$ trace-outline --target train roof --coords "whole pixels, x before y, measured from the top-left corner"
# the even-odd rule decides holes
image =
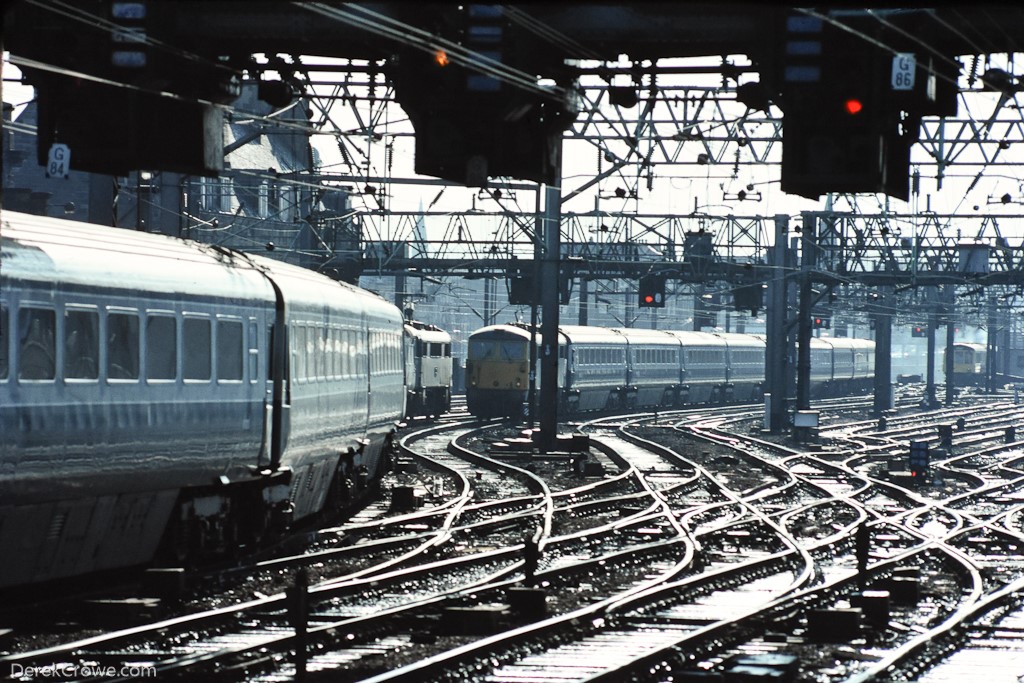
[[[407,321],[405,324],[405,331],[412,337],[430,343],[450,343],[452,339],[451,335],[447,332],[436,326],[416,321]]]
[[[706,332],[694,331],[667,331],[667,333],[679,339],[683,346],[689,346],[726,347],[726,340],[715,334]]]
[[[617,332],[627,339],[632,344],[643,344],[666,345],[679,347],[679,340],[667,332],[662,330],[657,330],[634,328],[613,328]]]
[[[202,248],[181,239],[54,218],[3,211],[0,233],[3,255],[3,278],[13,280],[62,282],[74,285],[140,289],[169,293],[203,292],[209,295],[245,299],[265,297],[270,288],[258,270],[239,256],[212,247]]]
[[[964,348],[972,350],[976,352],[983,352],[987,351],[987,345],[985,344],[973,342],[960,341],[953,343],[954,348]]]
[[[762,349],[766,347],[766,342],[764,337],[742,333],[719,332],[714,334],[718,337],[722,338],[730,348],[757,348]]]
[[[609,328],[593,326],[564,325],[559,327],[560,333],[570,342],[574,344],[589,343],[606,343],[618,345],[622,344],[624,340],[623,336],[619,331]]]
[[[820,338],[812,337],[812,339],[819,339],[819,342],[835,349],[868,350],[873,350],[875,345],[873,341],[849,337],[834,337]]]
[[[386,316],[399,315],[398,309],[376,295],[346,283],[338,282],[310,270],[264,257],[165,235],[103,226],[57,218],[4,211],[0,219],[0,242],[3,254],[3,279],[51,282],[114,289],[121,288],[172,295],[239,300],[272,300],[273,292],[267,277],[273,278],[291,302],[304,300],[315,305],[330,300],[345,300],[347,304],[365,311],[376,311]]]
[[[499,339],[518,338],[528,342],[531,333],[524,327],[516,325],[504,324],[499,324],[482,327],[470,334],[469,339],[480,338],[495,338]],[[540,338],[539,332],[536,336],[539,342]]]

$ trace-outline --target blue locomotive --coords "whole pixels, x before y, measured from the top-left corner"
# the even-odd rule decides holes
[[[560,410],[567,414],[590,411],[665,408],[694,404],[760,400],[764,396],[765,338],[759,335],[592,327],[567,325],[559,327],[558,373]],[[521,415],[528,391],[530,330],[524,325],[492,325],[476,331],[469,337],[466,377],[467,406],[471,414],[483,418]],[[874,366],[874,342],[850,338],[811,338],[811,389],[818,395],[834,395],[867,390],[872,386]]]
[[[6,211],[2,217],[0,265],[0,557],[0,587],[149,562],[159,550],[179,559],[249,545],[330,506],[342,507],[359,498],[381,473],[388,443],[405,411],[403,320],[399,309],[373,294],[284,263],[178,239]]]

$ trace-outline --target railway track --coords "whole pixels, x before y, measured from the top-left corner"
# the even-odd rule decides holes
[[[817,442],[798,445],[757,433],[760,411],[742,407],[611,418],[575,426],[589,434],[589,454],[539,454],[496,446],[517,435],[506,426],[455,421],[406,434],[394,481],[387,482],[382,500],[346,524],[311,535],[313,551],[265,561],[258,571],[275,576],[278,589],[307,579],[309,585],[206,609],[50,645],[4,649],[0,666],[150,666],[162,677],[277,681],[302,674],[308,680],[398,681],[653,680],[702,674],[735,677],[749,670],[776,672],[780,680],[952,680],[970,658],[1018,642],[1024,549],[1024,453],[1005,435],[1023,416],[1009,404],[988,410],[923,411],[912,419],[827,421]],[[966,418],[955,434],[954,451],[932,462],[941,484],[910,482],[890,465],[905,454],[906,439],[937,434],[936,424],[949,424],[959,411]],[[998,672],[1008,671],[1020,661],[1003,656]]]

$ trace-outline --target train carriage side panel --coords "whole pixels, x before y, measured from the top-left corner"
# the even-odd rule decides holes
[[[820,395],[829,391],[833,381],[834,365],[834,356],[832,344],[826,338],[810,337],[810,390],[813,395]]]
[[[829,338],[828,341],[831,345],[833,349],[833,382],[840,384],[849,384],[854,377],[855,367],[855,360],[854,347],[849,338]]]
[[[712,333],[683,331],[677,332],[673,331],[669,333],[679,338],[682,346],[683,370],[683,385],[681,393],[681,400],[687,403],[719,403],[724,399],[727,380],[726,373],[726,344],[724,340]]]
[[[344,283],[330,281],[307,270],[271,261],[272,275],[285,300],[289,350],[287,388],[290,408],[287,427],[288,443],[280,464],[293,472],[290,496],[296,520],[322,510],[333,485],[346,496],[378,473],[380,453],[387,436],[404,413],[404,389],[401,360],[401,315],[397,308],[375,295]]]
[[[562,402],[568,412],[601,410],[621,405],[625,399],[623,394],[626,384],[626,343],[624,338],[615,331],[604,328],[568,325],[559,327],[566,340],[567,365],[561,392]]]
[[[764,340],[752,335],[733,333],[716,333],[717,336],[725,340],[727,348],[726,358],[728,383],[727,387],[728,399],[739,401],[760,401],[763,397],[766,344]]]
[[[678,404],[681,384],[681,344],[679,339],[664,331],[629,328],[614,328],[628,341],[627,388],[628,404],[636,408],[669,407]]]
[[[866,391],[872,389],[874,385],[875,363],[875,345],[873,341],[860,339],[850,339],[854,354],[853,389]]]

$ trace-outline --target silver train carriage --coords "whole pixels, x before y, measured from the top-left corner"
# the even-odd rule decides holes
[[[559,407],[567,413],[601,410],[667,407],[695,404],[759,400],[764,396],[765,338],[760,335],[567,326],[559,327]],[[478,330],[469,337],[466,374],[468,410],[477,417],[520,416],[529,386],[529,330],[523,325],[493,325]],[[812,339],[812,391],[818,396],[868,389],[873,379],[874,343],[864,339]],[[540,334],[534,336],[540,349]]]
[[[283,263],[172,238],[5,211],[2,215],[0,289],[0,520],[0,587],[147,562],[161,549],[178,558],[246,545],[331,505],[346,505],[370,486],[382,468],[386,444],[403,414],[402,317],[397,308],[368,292]]]
[[[451,335],[438,327],[417,321],[407,321],[404,326],[404,367],[406,391],[406,418],[439,416],[450,411],[451,405],[452,371],[453,367]]]

